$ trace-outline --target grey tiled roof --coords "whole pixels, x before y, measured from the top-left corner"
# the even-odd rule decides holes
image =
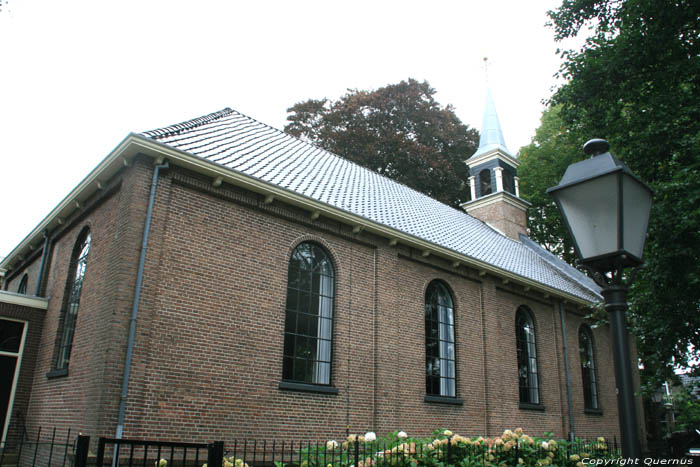
[[[490,264],[496,267],[591,301],[599,301],[597,291],[580,272],[581,281],[553,265],[558,259],[544,258],[531,246],[512,240],[464,212],[450,207],[410,188],[347,160],[227,108],[209,115],[161,129],[143,132],[142,135],[181,151],[216,163],[294,192]]]

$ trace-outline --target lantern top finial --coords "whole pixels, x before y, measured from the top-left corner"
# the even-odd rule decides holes
[[[588,141],[583,145],[584,153],[591,156],[596,156],[608,152],[610,147],[608,141],[601,139],[592,139]]]

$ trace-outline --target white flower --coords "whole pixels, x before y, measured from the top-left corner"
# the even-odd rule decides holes
[[[453,432],[449,430],[444,430],[443,434],[448,437],[453,435]]]
[[[547,442],[545,441],[543,441],[541,445],[544,450],[545,448],[545,450],[549,449],[549,446]]]
[[[338,443],[334,440],[329,440],[326,444],[326,449],[332,450],[337,448],[338,447]]]
[[[406,432],[402,431],[400,431],[397,435],[398,438],[403,439],[407,438],[408,436]]]
[[[368,442],[375,441],[376,439],[376,434],[373,432],[367,432],[364,436],[365,441]]]

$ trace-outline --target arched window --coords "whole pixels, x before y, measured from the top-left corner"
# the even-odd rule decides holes
[[[517,311],[516,316],[516,339],[520,402],[530,404],[540,404],[539,390],[538,371],[536,352],[536,342],[535,329],[530,311],[525,307],[521,306]]]
[[[480,187],[480,191],[481,197],[492,193],[491,178],[491,174],[489,169],[485,169],[479,172]]]
[[[79,235],[74,247],[71,257],[62,313],[62,320],[59,333],[59,343],[56,369],[66,369],[68,367],[76,324],[83,282],[85,277],[86,265],[91,242],[91,235],[89,229],[85,228]]]
[[[17,291],[18,294],[25,294],[25,296],[27,292],[28,280],[28,275],[26,272],[22,277],[19,284]]]
[[[594,354],[594,350],[592,334],[590,329],[587,325],[582,325],[579,331],[579,342],[581,369],[584,398],[584,405],[586,409],[598,409],[597,383],[596,376],[596,368]]]
[[[515,193],[514,174],[508,170],[504,170],[502,174],[503,176],[503,190],[512,194],[516,194]]]
[[[306,242],[297,246],[292,253],[289,265],[285,319],[285,329],[283,367],[283,380],[297,382],[324,385],[330,385],[331,379],[332,326],[334,302],[334,270],[330,258],[324,250],[316,244]]]
[[[426,355],[426,394],[452,397],[456,395],[454,316],[452,296],[444,284],[438,281],[432,281],[426,290],[425,303]]]

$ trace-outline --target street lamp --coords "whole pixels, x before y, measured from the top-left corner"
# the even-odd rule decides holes
[[[580,265],[586,268],[594,280],[601,286],[606,309],[609,313],[611,327],[623,456],[627,458],[640,458],[641,452],[633,393],[631,363],[625,317],[627,306],[627,284],[623,282],[623,270],[628,267],[639,267],[642,263],[642,255],[651,206],[653,191],[637,178],[626,165],[610,154],[608,141],[593,138],[584,145],[584,152],[592,158],[569,165],[559,185],[546,190],[554,199],[563,217],[573,241]]]

